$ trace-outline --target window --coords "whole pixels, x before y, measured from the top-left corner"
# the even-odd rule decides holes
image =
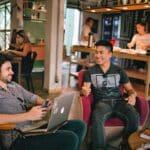
[[[67,51],[67,55],[70,55],[70,47],[73,45],[77,44],[79,41],[79,35],[80,19],[81,19],[80,16],[81,15],[79,10],[75,9],[67,8],[66,10],[65,27],[65,35],[64,42],[66,46]]]
[[[10,34],[11,28],[10,30],[11,26],[11,12],[10,14],[11,10],[11,6],[10,3],[3,3],[5,4],[1,4],[0,7],[0,22],[1,20],[0,27],[0,47],[3,48],[8,48],[10,39]]]

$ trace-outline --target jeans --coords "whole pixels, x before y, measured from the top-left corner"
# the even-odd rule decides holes
[[[79,150],[79,148],[84,139],[84,138],[86,134],[86,125],[82,121],[76,120],[71,120],[73,121],[68,121],[68,123],[62,126],[59,130],[54,133],[44,133],[40,135],[26,137],[25,139],[21,138],[16,139],[12,145],[10,149],[11,150],[44,150]]]
[[[117,100],[113,101],[103,101],[96,104],[92,116],[92,149],[95,150],[105,149],[106,147],[106,141],[105,136],[104,125],[105,121],[113,116],[117,116],[118,117],[126,122],[126,126],[125,127],[123,136],[126,138],[132,133],[136,131],[138,127],[139,123],[139,115],[136,111],[134,107],[129,104],[128,104],[123,100]]]

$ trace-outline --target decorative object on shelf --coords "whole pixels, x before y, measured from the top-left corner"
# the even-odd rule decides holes
[[[142,10],[146,10],[150,8],[150,0],[101,0],[97,1],[97,5],[92,5],[92,0],[80,0],[80,9],[87,12],[94,13],[113,13],[111,12],[116,13],[123,11],[121,10],[125,11],[129,11]],[[95,0],[94,3],[96,3],[95,1],[97,0]]]
[[[102,0],[101,4],[103,5],[101,6],[107,6],[107,0]]]
[[[116,0],[107,0],[107,6],[112,7],[116,5]]]
[[[141,0],[136,0],[136,4],[140,4],[141,2]]]
[[[122,4],[125,5],[129,4],[128,3],[128,0],[122,0]]]
[[[148,3],[149,0],[144,0],[144,3]]]
[[[121,4],[121,0],[117,0],[117,5],[120,6]]]
[[[28,4],[27,6],[27,3],[24,3],[24,19],[28,20],[32,19],[30,20],[36,21],[40,21],[38,22],[45,21],[46,19],[46,3],[41,1],[39,1],[35,2],[28,2]],[[28,6],[30,4],[30,3],[33,5],[30,5],[30,9]]]
[[[134,4],[134,0],[130,0],[130,4]]]

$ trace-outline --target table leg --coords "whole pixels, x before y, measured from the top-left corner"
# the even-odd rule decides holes
[[[150,77],[150,59],[147,64],[147,76],[146,81],[145,85],[146,83],[145,88],[145,96],[148,100],[149,98],[149,91]]]
[[[21,84],[21,61],[19,61],[18,64],[18,83]]]

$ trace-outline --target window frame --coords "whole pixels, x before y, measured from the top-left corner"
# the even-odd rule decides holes
[[[0,29],[0,33],[3,33],[4,37],[2,40],[5,42],[3,43],[5,44],[1,45],[0,46],[2,46],[2,48],[7,48],[9,44],[8,40],[7,39],[8,32],[10,36],[11,31],[11,3],[10,1],[5,1],[2,3],[0,3],[0,7],[4,7],[4,12],[2,12],[0,12],[1,13],[2,13],[3,16],[3,13],[4,13],[4,28],[2,29]],[[9,24],[10,24],[9,28],[7,28],[7,23],[8,23],[7,16],[8,12],[10,15],[8,18],[10,18],[9,22],[10,20]],[[9,10],[8,8],[9,6]]]

